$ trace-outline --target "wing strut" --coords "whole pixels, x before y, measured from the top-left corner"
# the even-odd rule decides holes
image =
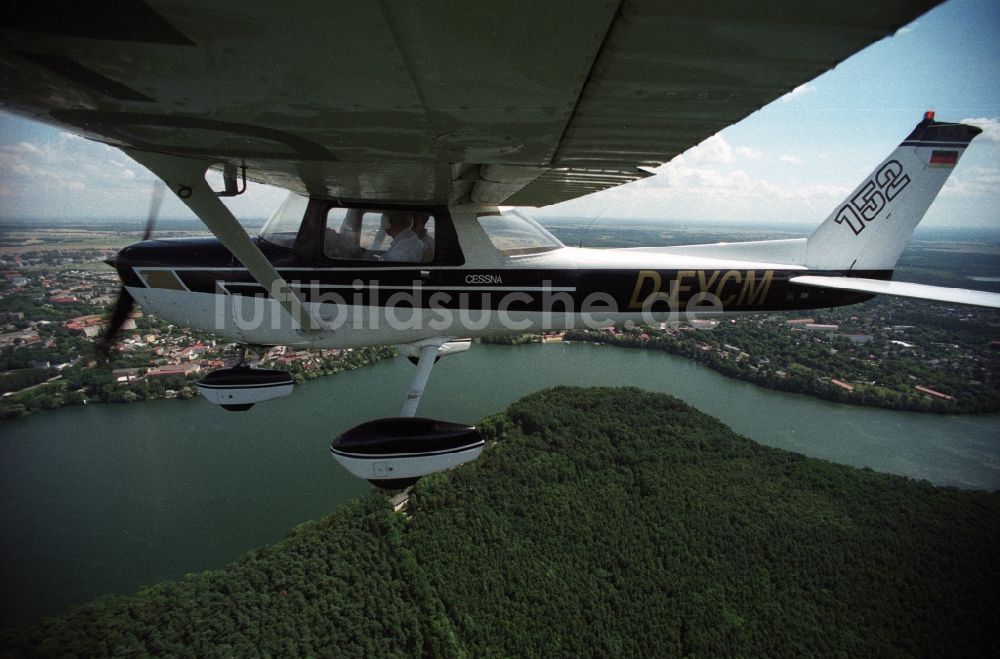
[[[188,206],[220,241],[248,270],[251,274],[291,316],[301,329],[315,331],[320,329],[320,323],[304,306],[302,302],[248,235],[244,229],[207,183],[205,176],[208,165],[203,161],[164,154],[125,148],[121,148],[124,153],[162,179],[173,192]]]

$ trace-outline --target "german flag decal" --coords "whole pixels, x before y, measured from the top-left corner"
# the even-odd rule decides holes
[[[931,155],[929,165],[935,167],[953,167],[957,163],[958,155],[958,151],[948,151],[934,150]]]

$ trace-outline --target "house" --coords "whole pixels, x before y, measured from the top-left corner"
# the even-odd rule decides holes
[[[85,337],[91,339],[95,338],[103,332],[107,326],[106,322],[98,324],[89,325],[83,328],[83,333]]]
[[[23,345],[28,345],[40,341],[40,337],[36,332],[29,330],[16,331],[0,334],[0,347],[5,347]]]
[[[156,367],[149,370],[146,374],[147,379],[151,379],[163,377],[172,377],[176,376],[185,377],[199,372],[201,368],[199,364],[191,363],[185,363],[183,364],[173,364]]]
[[[390,504],[392,508],[393,512],[401,512],[406,508],[412,487],[408,487],[403,491],[393,496],[390,500]]]
[[[931,396],[946,400],[956,400],[956,397],[952,396],[942,393],[920,385],[916,385],[915,389],[920,392]]]
[[[112,371],[112,375],[116,383],[121,384],[131,384],[131,383],[142,379],[142,369],[138,368],[125,368],[123,369],[115,369]]]

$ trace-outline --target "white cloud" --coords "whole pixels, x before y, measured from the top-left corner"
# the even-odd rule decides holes
[[[42,149],[29,142],[20,142],[3,149],[7,152],[13,154],[28,155],[26,156],[40,155],[43,153]]]
[[[762,157],[762,152],[757,149],[749,147],[736,147],[733,151],[739,158],[754,159]]]
[[[669,163],[665,163],[654,172],[659,172],[669,165],[717,165],[734,164],[740,159],[759,159],[764,155],[759,149],[743,146],[735,147],[731,146],[722,134],[715,134],[682,154]]]
[[[735,161],[732,147],[727,142],[723,136],[716,134],[690,149],[672,162],[680,161],[701,164],[718,164],[731,163]]]
[[[804,95],[815,91],[816,87],[808,82],[795,88],[791,91],[782,96],[779,100],[783,102],[787,102]]]
[[[0,175],[13,184],[52,186],[62,189],[79,190],[78,184],[81,178],[99,183],[99,187],[123,187],[126,178],[119,173],[126,168],[124,155],[104,145],[97,145],[81,139],[69,138],[67,133],[61,133],[60,139],[32,143],[24,141],[13,144],[0,145]]]
[[[660,167],[656,176],[631,184],[562,204],[550,211],[554,215],[594,215],[599,213],[622,217],[712,220],[767,221],[781,220],[819,222],[851,191],[849,187],[829,184],[793,184],[770,175],[768,169],[758,170],[734,166],[730,163],[695,163],[686,155]]]
[[[961,123],[973,124],[983,129],[983,133],[977,137],[963,155],[962,160],[948,179],[940,195],[941,199],[956,203],[973,204],[983,208],[1000,208],[1000,119],[982,117],[963,119]],[[977,215],[983,218],[996,217],[996,211],[980,210]]]
[[[782,154],[778,159],[782,162],[787,164],[796,165],[801,165],[805,162],[799,157],[795,155],[791,154]]]
[[[983,130],[982,134],[976,138],[978,140],[997,143],[1000,143],[1000,121],[997,117],[989,118],[972,118],[962,119],[960,123],[975,125]]]
[[[155,177],[115,148],[65,132],[53,131],[46,137],[3,144],[0,135],[0,178],[2,182],[0,216],[14,217],[141,218],[145,215]],[[265,217],[284,200],[284,190],[249,183],[247,194],[224,201],[239,219]],[[178,199],[168,196],[162,212],[163,217],[191,217],[192,213]]]
[[[1000,203],[1000,168],[979,166],[959,167],[953,175],[948,178],[941,194],[945,196],[985,199],[991,198]]]

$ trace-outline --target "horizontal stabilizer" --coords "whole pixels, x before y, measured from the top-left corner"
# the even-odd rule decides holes
[[[791,278],[789,282],[805,286],[908,297],[928,300],[993,308],[1000,308],[1000,294],[974,290],[934,286],[903,282],[860,278],[805,275]]]

